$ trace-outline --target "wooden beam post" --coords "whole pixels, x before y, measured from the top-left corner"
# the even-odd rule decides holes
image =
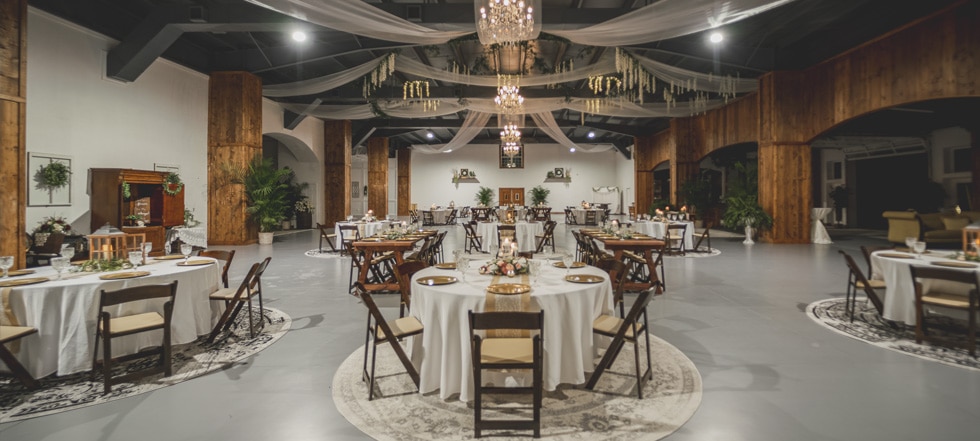
[[[327,226],[334,226],[337,221],[346,218],[351,209],[351,158],[352,126],[350,120],[326,120],[324,124],[324,183],[326,191],[324,191],[324,221]]]
[[[376,217],[383,218],[387,216],[388,190],[388,162],[389,140],[388,138],[373,137],[368,139],[367,143],[368,159],[368,208],[373,209]]]
[[[397,215],[402,216],[408,216],[411,208],[411,170],[412,150],[405,148],[397,151]]]
[[[262,150],[262,111],[261,78],[247,72],[215,72],[210,75],[208,117],[208,242],[215,245],[237,245],[257,243],[257,225],[249,219],[246,210],[246,198],[243,185],[230,183],[229,168],[245,168]]]
[[[670,202],[679,209],[685,202],[680,192],[681,189],[686,182],[697,177],[699,170],[699,161],[697,155],[698,140],[693,118],[674,118],[671,122],[671,132],[674,138],[670,152],[670,171],[671,177]]]
[[[28,12],[26,0],[0,1],[0,192],[3,196],[0,200],[0,241],[0,255],[12,255],[15,259],[15,268],[23,268],[25,264],[26,206],[26,185],[28,178],[26,170],[26,132],[27,20]]]

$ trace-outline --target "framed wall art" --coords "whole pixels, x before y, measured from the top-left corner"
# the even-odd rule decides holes
[[[28,156],[28,206],[71,206],[72,173],[72,160],[70,156],[31,152]]]

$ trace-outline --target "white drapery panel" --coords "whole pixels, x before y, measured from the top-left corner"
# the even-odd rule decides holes
[[[485,127],[490,118],[491,114],[477,111],[470,110],[464,120],[460,129],[453,138],[448,143],[440,145],[412,145],[412,149],[416,152],[430,154],[441,153],[453,150],[457,150],[469,144]]]
[[[630,53],[632,57],[638,61],[643,68],[659,79],[668,83],[672,82],[677,85],[696,84],[692,89],[713,92],[719,92],[723,82],[730,81],[734,84],[734,93],[745,93],[754,91],[758,89],[758,79],[738,79],[715,75],[706,74],[676,67]]]
[[[458,31],[441,31],[419,25],[393,15],[360,0],[246,0],[252,3],[298,19],[329,28],[358,35],[389,41],[418,44],[440,44],[475,31],[475,23],[468,30]]]
[[[449,72],[406,57],[398,57],[395,69],[402,72],[426,78],[460,84],[494,87],[498,87],[498,80],[496,75],[475,75]],[[575,81],[585,79],[590,76],[610,74],[615,72],[615,61],[609,56],[601,58],[597,63],[562,73],[535,75],[525,75],[520,77],[520,86],[537,86]]]
[[[307,95],[319,93],[333,89],[354,81],[369,73],[378,66],[382,60],[389,55],[384,55],[375,59],[358,66],[339,72],[316,78],[290,83],[272,85],[263,87],[263,96],[272,97],[283,97]]]
[[[574,148],[581,151],[591,153],[596,153],[610,150],[615,147],[610,144],[594,144],[587,147],[578,145],[569,139],[560,128],[550,112],[541,112],[539,113],[530,113],[530,116],[540,130],[559,144],[567,148]]]
[[[673,38],[714,28],[738,21],[787,3],[794,0],[663,0],[599,24],[575,30],[552,30],[547,32],[580,44],[596,46],[619,46],[645,43]]]

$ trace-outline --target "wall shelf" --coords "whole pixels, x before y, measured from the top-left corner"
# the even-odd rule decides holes
[[[544,182],[556,182],[569,183],[571,182],[571,178],[567,177],[562,178],[554,177],[549,177],[544,180]]]
[[[454,183],[458,184],[459,183],[480,183],[480,181],[476,178],[475,177],[471,178],[467,177],[469,178],[460,178],[456,179]]]

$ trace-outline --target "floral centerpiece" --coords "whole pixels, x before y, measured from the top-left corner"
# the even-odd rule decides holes
[[[297,213],[311,213],[314,209],[313,205],[309,200],[309,199],[304,197],[303,199],[298,200],[295,204],[294,208]]]
[[[45,217],[34,230],[35,234],[40,233],[44,233],[48,234],[55,233],[71,234],[72,226],[62,217],[58,216],[56,217]]]
[[[370,209],[369,209],[366,214],[362,217],[362,221],[369,222],[370,222],[375,220],[374,211]]]
[[[114,271],[122,269],[132,269],[133,265],[129,261],[118,258],[112,258],[110,259],[96,259],[85,261],[73,267],[70,271],[75,272],[105,272]]]
[[[498,257],[489,261],[484,265],[480,267],[479,274],[497,275],[501,275],[518,274],[528,274],[528,262],[526,258],[522,257],[509,256]]]

